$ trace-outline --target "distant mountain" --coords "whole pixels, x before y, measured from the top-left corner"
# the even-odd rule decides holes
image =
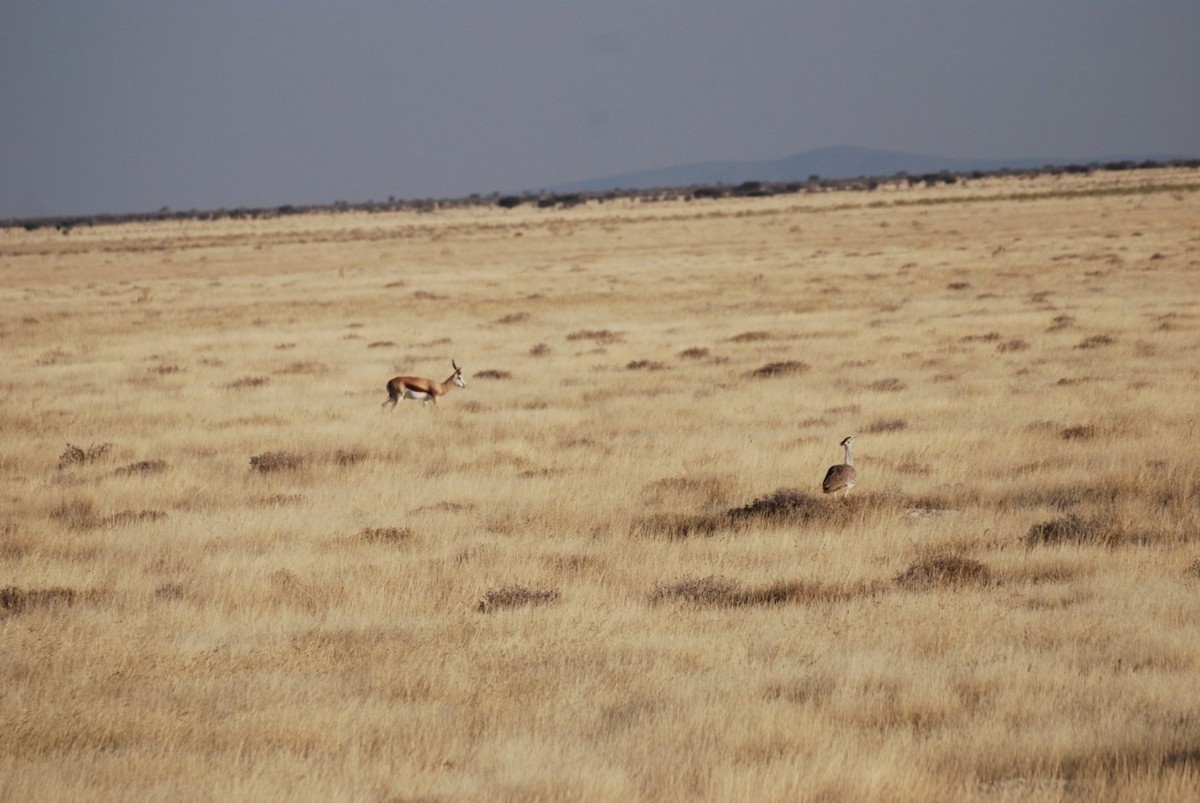
[[[1038,168],[1048,165],[1079,164],[1080,160],[1058,158],[958,159],[845,146],[837,146],[811,150],[781,159],[760,161],[722,161],[697,163],[576,181],[549,188],[553,192],[595,192],[617,189],[625,190],[741,183],[747,181],[781,182],[806,180],[815,175],[823,178],[834,179],[892,175],[903,172],[916,175],[946,171],[956,172]],[[1172,161],[1183,157],[1163,157],[1142,156],[1084,160],[1084,162],[1145,161]]]

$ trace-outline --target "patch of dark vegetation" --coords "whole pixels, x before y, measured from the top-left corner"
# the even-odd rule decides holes
[[[748,374],[753,378],[766,378],[800,374],[809,370],[811,366],[801,361],[790,360],[786,361],[768,363],[756,369]]]
[[[698,347],[691,347],[680,352],[678,356],[684,359],[702,359],[710,356],[710,351],[708,348]]]
[[[773,339],[774,335],[766,331],[746,331],[728,338],[728,342],[741,343],[760,342]]]
[[[925,589],[943,587],[958,587],[968,585],[985,585],[991,582],[993,576],[991,570],[980,561],[956,555],[941,555],[918,561],[896,577],[895,582],[898,587],[908,589]]]
[[[947,289],[951,290],[960,291],[969,289],[973,286],[969,282],[961,281],[958,281],[947,284]]]
[[[1050,332],[1060,331],[1072,327],[1076,320],[1070,315],[1063,314],[1055,317],[1052,321],[1051,326],[1045,331]]]
[[[276,373],[287,375],[317,375],[326,373],[330,370],[327,365],[318,361],[296,361],[278,370]]]
[[[527,312],[519,312],[507,314],[496,320],[495,323],[500,324],[512,324],[527,321],[530,317]]]
[[[1095,376],[1083,376],[1081,377],[1064,377],[1057,380],[1056,385],[1061,386],[1071,386],[1099,381],[1100,378]]]
[[[868,384],[867,389],[884,392],[895,392],[904,390],[907,386],[905,382],[895,377],[889,377],[880,379]]]
[[[1102,335],[1096,335],[1086,338],[1074,347],[1080,349],[1094,349],[1113,344],[1117,341],[1113,336],[1101,334]]]
[[[1137,170],[1194,169],[1200,166],[1200,159],[1117,161],[1049,165],[1026,169],[968,170],[829,178],[812,175],[807,180],[757,181],[703,186],[614,189],[571,193],[473,194],[468,197],[370,200],[357,202],[338,201],[317,205],[286,204],[268,207],[181,211],[164,208],[154,212],[66,217],[62,216],[0,220],[0,229],[21,228],[28,232],[51,228],[66,238],[76,227],[125,224],[131,222],[201,220],[265,220],[310,213],[330,214],[411,212],[432,213],[442,210],[497,206],[508,209],[524,204],[564,207],[629,199],[644,203],[700,200],[733,197],[758,197],[802,193],[872,193],[885,186],[932,187],[995,177],[1004,179]],[[1180,198],[1178,187],[1167,183],[1155,183],[1146,187],[1072,190],[1050,189],[1043,192],[1014,193],[1014,199],[1062,198],[1168,193]],[[905,206],[924,206],[943,203],[943,199],[920,198],[896,203]],[[403,280],[385,286],[405,287]]]
[[[125,510],[106,516],[100,514],[94,502],[86,497],[62,501],[50,511],[50,517],[71,530],[89,530],[107,527],[117,527],[156,521],[166,518],[167,514],[160,510]]]
[[[179,366],[174,364],[159,364],[161,365],[152,366],[147,370],[151,373],[155,373],[161,375],[169,375],[182,372],[183,369]]]
[[[904,419],[878,419],[867,426],[864,431],[873,434],[888,432],[901,431],[907,429],[908,425]]]
[[[1185,570],[1186,575],[1194,579],[1200,580],[1200,558],[1191,562]]]
[[[1031,526],[1025,535],[1024,540],[1027,546],[1051,545],[1064,542],[1077,543],[1086,543],[1091,541],[1095,534],[1093,529],[1089,523],[1077,514],[1069,514]]]
[[[92,444],[85,449],[67,442],[66,450],[60,455],[58,465],[60,469],[70,466],[84,465],[98,462],[108,458],[113,448],[113,443]]]
[[[627,370],[645,370],[656,371],[667,370],[667,366],[663,363],[645,359],[631,361],[625,365]]]
[[[744,587],[735,581],[720,576],[709,576],[700,578],[691,578],[670,584],[657,584],[648,598],[651,604],[678,602],[698,606],[730,608],[749,607],[768,607],[794,604],[807,605],[842,602],[871,595],[880,589],[868,583],[844,584],[832,584],[798,581],[780,581],[758,586]]]
[[[846,415],[853,415],[861,412],[861,405],[857,404],[846,405],[828,408],[824,412],[824,414],[833,416]]]
[[[185,591],[183,586],[178,583],[169,583],[157,587],[155,591],[155,598],[162,600],[178,600],[183,598]]]
[[[473,373],[473,378],[483,379],[504,380],[511,379],[512,375],[509,371],[494,369],[487,369]]]
[[[551,351],[551,349],[546,343],[539,343],[530,348],[529,354],[530,356],[539,357],[548,355]]]
[[[1128,544],[1146,544],[1163,540],[1164,536],[1155,533],[1126,531],[1112,516],[1096,515],[1085,517],[1072,513],[1067,515],[1032,525],[1023,538],[1026,547],[1051,546],[1059,544],[1092,545],[1112,547]]]
[[[391,545],[396,545],[409,541],[414,537],[414,533],[411,529],[404,527],[369,527],[359,531],[357,539],[369,543]]]
[[[384,340],[380,341],[373,341],[367,344],[367,348],[371,349],[382,348],[388,348],[395,347],[396,345],[395,341]]]
[[[733,581],[722,577],[708,576],[699,578],[693,578],[666,585],[656,585],[650,596],[650,603],[655,604],[671,601],[683,602],[698,605],[720,605],[737,592],[737,584]]]
[[[597,330],[580,330],[570,333],[566,336],[566,341],[576,341],[587,340],[592,341],[598,344],[610,344],[620,342],[623,336],[619,333],[606,329],[601,329]]]
[[[83,530],[95,528],[100,518],[95,504],[91,499],[79,498],[64,501],[54,506],[50,512],[50,517],[67,528],[77,530]]]
[[[262,496],[256,496],[251,499],[252,504],[267,507],[275,507],[287,505],[298,504],[304,501],[305,496],[301,494],[290,494],[281,493]]]
[[[531,606],[538,606],[550,604],[558,601],[562,595],[555,589],[533,589],[517,584],[487,591],[477,604],[477,610],[481,613],[490,613],[500,610]]]
[[[962,342],[996,342],[1002,340],[1003,336],[998,332],[994,331],[979,335],[970,335],[961,338]]]
[[[819,524],[844,525],[865,513],[881,510],[893,510],[897,512],[911,506],[910,500],[897,492],[881,492],[852,494],[844,497],[820,496],[793,489],[782,488],[767,496],[761,497],[744,506],[727,511],[726,516],[734,522],[765,522],[775,524]]]
[[[305,456],[283,450],[267,452],[259,455],[255,455],[250,458],[250,464],[253,470],[263,473],[290,470],[297,470],[305,464]]]
[[[166,511],[148,509],[138,510],[123,510],[102,519],[99,526],[115,527],[128,526],[141,523],[158,521],[167,518]]]
[[[356,465],[368,459],[369,455],[367,451],[362,449],[341,449],[339,448],[332,453],[332,462],[339,466],[348,467]]]
[[[4,615],[16,615],[33,609],[71,606],[79,602],[94,601],[104,596],[98,591],[81,592],[69,587],[53,587],[37,589],[24,589],[14,586],[0,587],[0,612]]]
[[[269,378],[262,376],[246,376],[234,380],[222,386],[227,389],[243,389],[260,387],[269,383]]]
[[[161,459],[147,460],[137,461],[126,466],[116,469],[115,473],[120,476],[144,475],[161,473],[167,469],[168,465],[166,461]]]
[[[387,283],[382,286],[386,289],[402,288],[408,286],[408,282],[404,280],[396,280]]]
[[[1023,351],[1030,348],[1030,344],[1026,341],[1019,338],[1014,338],[997,345],[997,352],[1006,352]]]
[[[1093,438],[1097,435],[1097,427],[1093,425],[1075,425],[1061,430],[1058,437],[1063,440],[1085,440]]]

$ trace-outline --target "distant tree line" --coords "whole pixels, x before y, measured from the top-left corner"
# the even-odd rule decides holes
[[[471,195],[463,198],[404,200],[391,197],[385,202],[370,201],[355,203],[343,201],[320,205],[283,205],[275,207],[177,211],[164,207],[155,212],[0,220],[0,229],[21,227],[29,231],[54,227],[66,236],[74,227],[139,222],[182,220],[214,221],[220,220],[267,219],[306,213],[385,212],[405,211],[430,212],[442,209],[493,205],[508,209],[528,204],[541,208],[568,208],[592,201],[601,203],[621,199],[634,199],[644,202],[715,199],[734,197],[762,197],[803,192],[850,191],[872,191],[888,184],[898,184],[934,186],[995,177],[1024,177],[1074,175],[1141,169],[1187,168],[1200,170],[1200,159],[1161,162],[1155,161],[1131,161],[1043,166],[1039,168],[1006,168],[994,170],[948,171],[920,174],[897,173],[892,175],[829,179],[814,175],[803,181],[745,181],[739,184],[724,184],[558,193],[544,191],[519,194]]]

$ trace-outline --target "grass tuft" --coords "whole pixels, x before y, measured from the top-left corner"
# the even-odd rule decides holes
[[[625,365],[626,369],[631,370],[642,370],[659,371],[666,370],[667,366],[663,363],[645,359],[631,361]]]
[[[138,461],[117,469],[115,473],[120,476],[144,475],[161,473],[167,469],[168,467],[167,461],[160,459]]]
[[[145,509],[140,511],[134,510],[123,510],[102,519],[100,523],[101,526],[116,527],[127,526],[141,523],[158,521],[167,517],[166,511]]]
[[[1076,348],[1085,350],[1098,348],[1116,343],[1116,338],[1112,336],[1102,334],[1096,335],[1086,338],[1077,345]]]
[[[1093,425],[1076,425],[1062,429],[1059,434],[1060,439],[1065,440],[1083,440],[1090,439],[1096,436],[1097,432],[1097,427]]]
[[[1061,544],[1090,545],[1114,547],[1126,544],[1143,545],[1170,539],[1164,534],[1149,531],[1143,532],[1126,530],[1113,516],[1101,514],[1085,517],[1073,513],[1032,525],[1023,538],[1027,547],[1050,546]]]
[[[745,522],[756,521],[777,524],[819,525],[823,524],[840,526],[850,523],[863,514],[872,511],[889,511],[898,513],[912,505],[905,496],[896,492],[880,492],[852,494],[848,496],[819,496],[794,489],[781,488],[769,495],[758,498],[746,505],[727,511],[726,516],[735,522]]]
[[[843,602],[872,595],[880,589],[866,582],[843,585],[798,581],[778,581],[762,585],[745,587],[735,581],[718,576],[685,579],[676,583],[656,585],[649,596],[650,603],[680,602],[691,605],[726,608],[767,607],[793,604],[808,605]]]
[[[305,460],[303,455],[285,451],[273,451],[250,457],[250,464],[252,469],[264,473],[289,470],[296,470],[304,466]]]
[[[341,449],[339,448],[332,453],[332,462],[338,466],[347,467],[354,466],[368,459],[369,455],[367,451],[360,449]]]
[[[806,372],[810,369],[809,365],[801,361],[790,360],[788,361],[774,362],[768,363],[752,371],[749,375],[754,378],[764,378],[794,375]]]
[[[368,543],[394,545],[409,541],[414,537],[414,533],[411,529],[404,527],[368,527],[361,530],[358,535],[358,539]]]
[[[539,606],[557,602],[561,596],[559,591],[555,589],[533,589],[517,584],[487,591],[477,604],[477,610],[481,613],[492,613],[500,610],[531,606]]]
[[[30,609],[72,605],[90,595],[82,594],[74,589],[65,587],[53,587],[41,589],[24,589],[14,586],[0,587],[0,612],[7,615],[18,614]]]
[[[772,333],[765,331],[746,331],[728,338],[728,342],[739,343],[761,342],[772,339],[774,337]]]
[[[621,334],[607,329],[601,329],[599,330],[580,330],[570,333],[566,336],[566,340],[571,341],[589,340],[599,344],[611,344],[619,342],[623,339]]]
[[[908,589],[928,589],[947,586],[986,585],[992,580],[992,572],[986,565],[977,560],[955,555],[945,555],[929,558],[915,563],[895,578],[896,586]]]
[[[113,448],[113,443],[92,444],[85,449],[68,442],[65,450],[59,458],[58,464],[59,468],[95,463],[107,459]]]
[[[900,431],[907,429],[908,423],[903,419],[878,419],[864,428],[864,431],[871,434]]]
[[[227,389],[243,389],[260,387],[269,383],[269,378],[262,376],[245,376],[226,383],[223,387]]]

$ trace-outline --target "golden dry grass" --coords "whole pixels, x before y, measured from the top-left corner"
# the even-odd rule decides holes
[[[567,210],[465,208],[426,214],[317,214],[271,220],[155,223],[0,234],[0,339],[4,352],[0,520],[0,799],[576,800],[1187,800],[1200,793],[1200,460],[1195,449],[1200,366],[1200,174],[1160,170],[721,201],[590,204]],[[469,384],[426,409],[411,401],[381,412],[385,381],[400,372],[445,379],[456,358]],[[846,500],[821,497],[819,481],[854,433],[860,482]]]

